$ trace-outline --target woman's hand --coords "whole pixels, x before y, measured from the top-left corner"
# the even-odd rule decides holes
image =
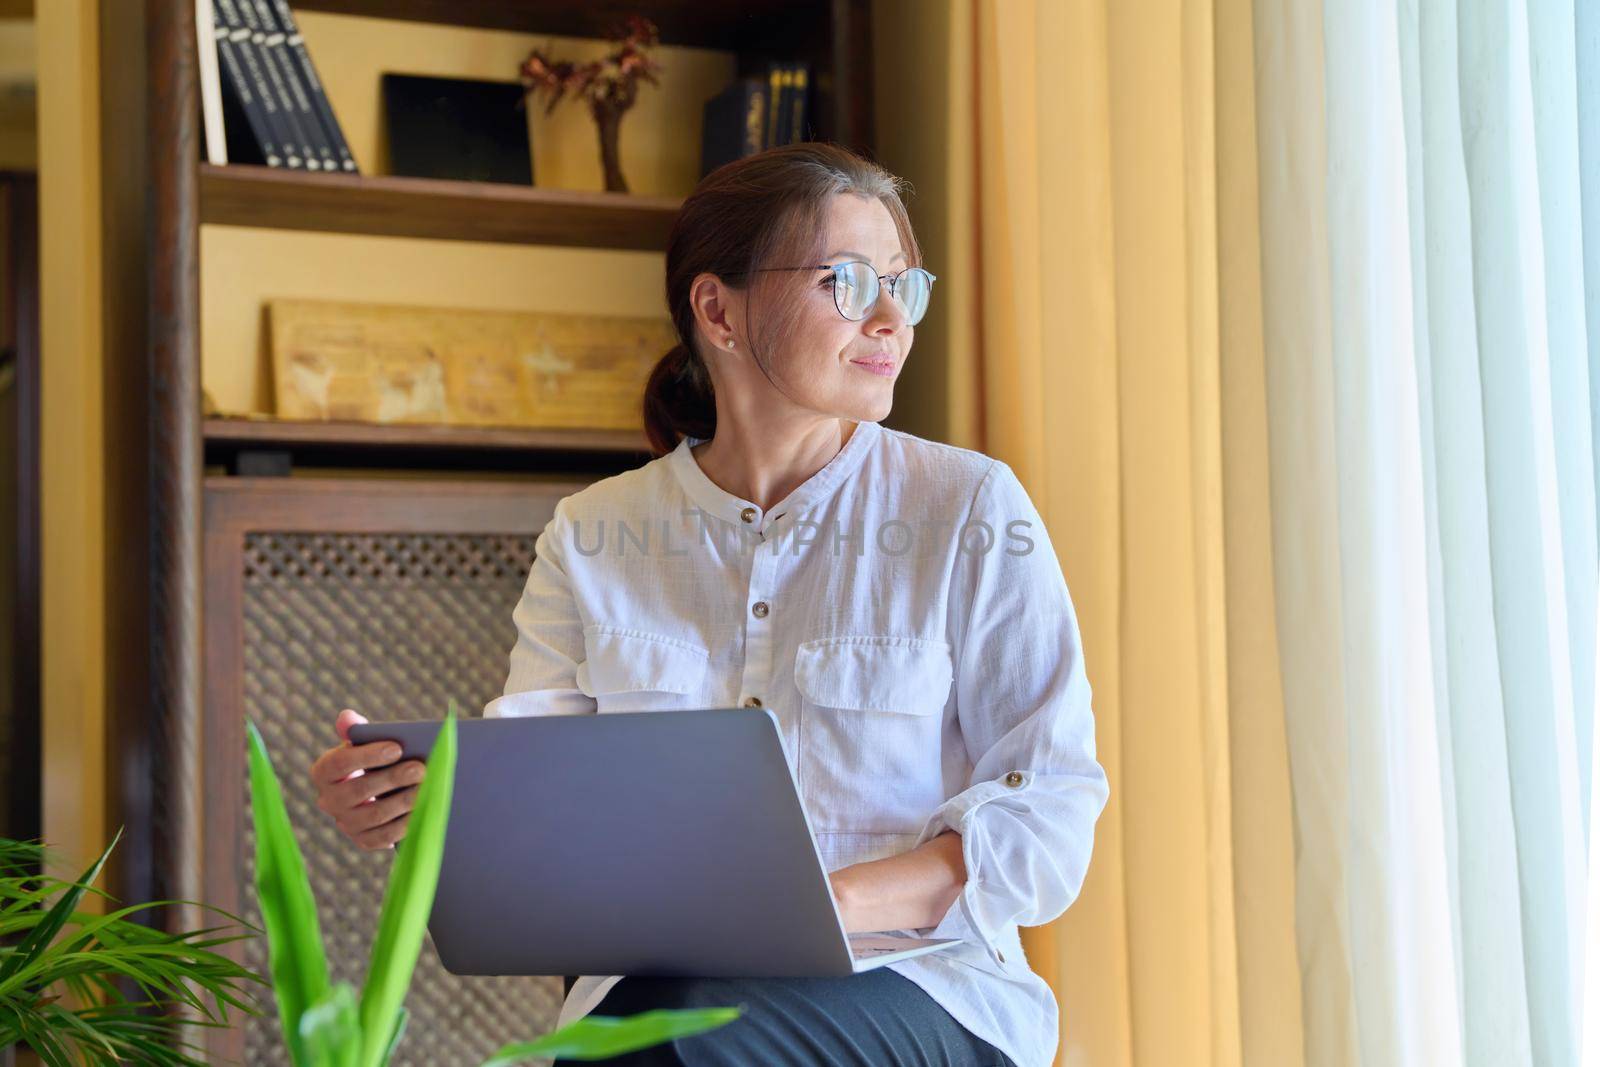
[[[948,829],[907,853],[839,868],[829,874],[830,886],[837,902],[846,933],[930,928],[938,925],[958,897],[967,879],[960,835]]]
[[[336,730],[343,743],[325,751],[311,766],[311,777],[318,794],[317,806],[334,819],[341,830],[364,850],[388,849],[404,836],[424,769],[422,762],[414,759],[399,763],[401,748],[391,741],[354,745],[349,742],[349,727],[369,720],[350,709],[343,709],[336,720]]]

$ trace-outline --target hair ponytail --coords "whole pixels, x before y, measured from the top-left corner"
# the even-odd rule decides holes
[[[711,438],[715,431],[716,411],[710,377],[700,357],[681,341],[659,360],[648,379],[644,390],[643,413],[646,437],[653,454],[661,455],[673,450],[682,437]]]

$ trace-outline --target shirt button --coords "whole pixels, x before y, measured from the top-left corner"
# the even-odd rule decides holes
[[[997,958],[1000,963],[1005,963],[1006,961],[1004,954],[998,950],[996,952]]]
[[[752,613],[758,618],[766,618],[769,612],[769,607],[767,603],[763,601],[757,602],[752,606]]]
[[[1011,787],[1019,787],[1023,782],[1023,776],[1021,772],[1015,771],[1011,771],[1004,777],[1005,784]]]
[[[757,697],[752,696],[745,699],[743,706],[747,708],[758,708],[762,706],[761,700]]]
[[[751,523],[755,520],[757,512],[754,507],[745,507],[740,514],[741,520],[746,523]]]

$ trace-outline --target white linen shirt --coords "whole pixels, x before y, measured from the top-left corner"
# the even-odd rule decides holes
[[[963,939],[959,945],[888,965],[926,991],[962,1025],[1025,1067],[1049,1065],[1058,1045],[1058,1007],[1051,990],[1024,957],[1017,926],[1047,924],[1073,903],[1083,881],[1109,785],[1096,757],[1091,703],[1074,606],[1040,516],[1009,465],[980,453],[860,421],[835,457],[768,511],[713,484],[690,451],[698,437],[634,470],[598,481],[558,501],[513,615],[517,633],[504,694],[485,706],[486,717],[761,705],[772,712],[827,870],[906,852],[949,828],[960,833],[967,877],[958,899],[937,925],[896,934]],[[562,1008],[561,1026],[588,1013],[620,976],[579,977]]]

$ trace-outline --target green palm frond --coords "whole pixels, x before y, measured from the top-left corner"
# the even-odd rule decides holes
[[[15,1043],[32,1049],[48,1067],[112,1064],[199,1065],[201,1049],[187,1037],[193,1029],[228,1025],[229,1008],[253,1015],[260,1011],[247,992],[247,983],[262,981],[215,949],[251,935],[248,931],[217,935],[236,926],[171,933],[132,921],[134,915],[185,901],[165,901],[118,908],[101,915],[79,908],[86,895],[112,899],[93,886],[120,837],[120,831],[96,861],[75,881],[47,874],[48,852],[38,843],[0,838],[0,1047]],[[138,990],[132,999],[123,990]]]

